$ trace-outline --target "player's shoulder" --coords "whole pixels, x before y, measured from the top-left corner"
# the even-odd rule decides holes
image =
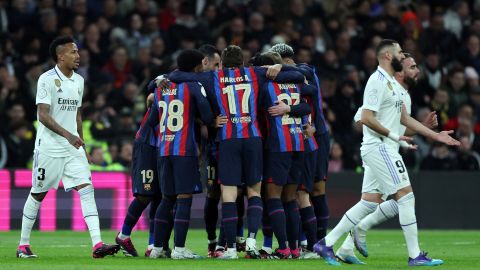
[[[386,85],[389,81],[387,77],[381,72],[378,70],[375,71],[375,72],[371,74],[367,82],[366,88],[371,87],[382,85]]]
[[[73,72],[73,78],[71,78],[75,81],[82,82],[83,84],[84,80],[83,76],[82,76],[79,74],[75,72]]]
[[[57,74],[54,68],[52,68],[44,72],[40,75],[39,80],[42,79],[47,79],[53,77],[57,77]]]

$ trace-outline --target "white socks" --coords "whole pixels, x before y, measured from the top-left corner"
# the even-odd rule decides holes
[[[33,225],[34,225],[41,203],[34,199],[30,193],[25,203],[23,211],[21,237],[19,245],[29,245],[30,243],[29,241]]]
[[[326,246],[333,246],[339,238],[343,236],[347,232],[349,231],[355,226],[366,216],[375,211],[378,205],[378,203],[366,201],[367,200],[361,200],[346,212],[339,223],[337,225],[325,238]]]
[[[82,211],[84,218],[89,230],[92,242],[92,246],[94,246],[103,240],[101,240],[101,235],[100,231],[98,214],[96,205],[94,197],[94,190],[92,185],[89,185],[77,191],[79,192],[80,198]]]
[[[378,205],[377,209],[373,212],[360,221],[356,227],[357,231],[359,237],[365,240],[366,232],[375,226],[391,218],[392,218],[398,214],[398,206],[396,201],[391,199],[382,203]],[[354,244],[353,239],[349,233],[339,250],[340,251],[349,254],[353,252]]]
[[[337,253],[345,254],[346,255],[354,255],[354,251],[353,253],[354,247],[354,241],[350,234],[351,233],[349,233],[339,249],[338,248]]]
[[[357,226],[360,230],[364,231],[368,231],[374,226],[384,222],[387,220],[392,218],[398,214],[398,206],[396,200],[390,199],[380,204],[374,212],[363,219],[361,221]]]
[[[397,201],[398,205],[399,214],[399,218],[400,224],[403,230],[408,252],[410,258],[416,258],[420,254],[420,250],[418,242],[418,234],[416,218],[415,213],[415,198],[413,193],[411,192],[401,198]]]

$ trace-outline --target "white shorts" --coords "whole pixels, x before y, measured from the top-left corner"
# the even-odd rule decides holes
[[[40,193],[48,191],[50,189],[57,189],[60,181],[62,180],[64,188],[68,193],[72,188],[82,184],[91,184],[91,174],[86,156],[82,147],[74,155],[66,157],[51,157],[40,153],[37,148],[34,152],[33,168],[32,177],[32,186],[31,193]]]
[[[385,200],[389,195],[394,194],[399,190],[410,185],[409,176],[402,158],[397,150],[387,148],[384,144],[380,144],[374,149],[373,149],[366,154],[361,156],[362,158],[365,170],[362,187],[362,193],[378,193],[383,194],[382,199]]]

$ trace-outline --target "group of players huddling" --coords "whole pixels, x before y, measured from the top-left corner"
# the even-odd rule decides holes
[[[58,66],[39,77],[37,93],[40,128],[37,134],[32,189],[24,208],[21,239],[16,257],[29,258],[36,257],[29,245],[30,233],[42,200],[49,188],[57,188],[61,177],[66,190],[74,189],[79,192],[83,211],[92,239],[94,258],[116,253],[121,248],[126,256],[139,256],[129,236],[144,210],[150,204],[150,239],[145,255],[151,258],[192,259],[203,258],[185,247],[190,218],[192,194],[202,192],[200,171],[206,172],[208,190],[204,211],[208,242],[208,257],[237,260],[239,251],[245,251],[245,257],[251,259],[311,259],[323,257],[328,264],[338,265],[340,261],[352,264],[364,264],[354,253],[354,247],[367,258],[366,231],[375,225],[398,214],[406,238],[410,266],[439,265],[444,261],[429,258],[419,249],[414,208],[414,197],[404,163],[398,152],[399,146],[415,149],[409,142],[415,132],[449,145],[458,145],[458,141],[449,136],[450,131],[434,132],[437,117],[432,113],[423,124],[409,117],[411,103],[407,89],[415,83],[419,72],[414,59],[403,52],[396,41],[384,40],[377,46],[378,70],[369,77],[364,95],[364,103],[354,120],[362,124],[364,136],[361,151],[365,169],[361,201],[347,211],[337,226],[326,236],[329,214],[325,196],[329,150],[329,131],[323,115],[319,81],[314,67],[295,63],[293,48],[285,44],[277,44],[267,52],[258,54],[245,66],[241,48],[232,45],[220,52],[210,45],[203,45],[197,50],[183,50],[177,58],[177,70],[158,77],[149,84],[148,109],[135,138],[132,171],[132,189],[135,199],[131,202],[122,228],[115,240],[118,245],[106,245],[101,241],[98,220],[86,155],[82,149],[80,108],[83,89],[83,78],[74,72],[78,65],[78,51],[72,38],[60,37],[52,43],[50,51]],[[348,237],[335,255],[332,246],[346,232]],[[248,202],[246,207],[247,237],[243,238],[244,195]],[[261,227],[264,236],[262,248],[257,247],[256,236]],[[220,236],[216,235],[219,202],[221,207]],[[77,110],[61,110],[66,99]],[[169,240],[173,229],[175,248],[169,249]],[[278,248],[272,250],[272,235],[278,240]],[[64,153],[57,149],[60,142]]]

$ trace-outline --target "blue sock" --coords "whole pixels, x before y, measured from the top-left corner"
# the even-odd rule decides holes
[[[302,221],[302,226],[303,230],[301,230],[305,233],[302,233],[303,237],[306,237],[307,243],[307,249],[311,251],[313,251],[313,246],[317,241],[317,222],[313,207],[309,206],[304,208],[300,209],[300,214]],[[303,240],[305,239],[301,239],[301,241]]]
[[[323,239],[326,235],[326,231],[328,226],[329,212],[328,206],[325,195],[320,195],[318,196],[311,196],[311,202],[312,202],[317,220],[317,239]]]
[[[273,231],[277,239],[279,245],[279,249],[283,249],[287,248],[286,244],[287,240],[286,229],[286,217],[284,208],[282,203],[280,199],[267,199],[267,206],[269,214],[270,223]]]
[[[215,240],[216,238],[216,230],[218,218],[218,206],[220,199],[218,198],[211,198],[207,197],[205,201],[204,212],[204,216],[205,226],[207,234],[208,240]]]
[[[263,241],[263,246],[266,247],[272,248],[273,244],[272,242],[273,234],[272,228],[270,224],[270,221],[268,215],[268,207],[265,207],[263,211],[262,218],[262,230],[264,238]]]
[[[260,197],[255,196],[248,199],[247,217],[248,229],[248,235],[247,237],[256,239],[256,235],[261,225],[262,216],[263,210],[263,205],[262,201]]]
[[[225,236],[225,237],[227,244],[227,248],[235,248],[236,244],[236,239],[235,235],[238,218],[237,214],[236,203],[234,202],[224,202],[222,205],[222,219]]]
[[[148,205],[148,203],[144,204],[139,199],[135,198],[130,204],[128,208],[128,210],[124,220],[121,233],[126,236],[130,236],[132,231],[132,230],[137,223],[144,210]]]
[[[148,245],[153,245],[154,243],[154,233],[155,215],[156,211],[160,203],[161,199],[156,199],[152,201],[151,201],[150,205],[149,216],[149,238]]]
[[[286,216],[286,220],[287,238],[289,245],[290,249],[293,250],[297,249],[298,245],[300,226],[300,219],[299,208],[298,204],[296,200],[292,200],[284,204],[284,207]]]
[[[175,247],[185,247],[185,244],[189,226],[192,201],[192,197],[188,198],[183,198],[177,199],[176,204],[176,210],[174,222],[174,235]]]
[[[163,197],[161,202],[157,210],[155,215],[154,238],[154,247],[163,247],[166,249],[168,245],[168,240],[166,244],[164,240],[168,238],[170,232],[168,229],[170,225],[171,221],[171,213],[175,202],[165,197]]]
[[[223,247],[227,246],[226,245],[225,231],[224,229],[223,222],[221,222],[220,226],[220,230],[218,238],[218,242],[217,245]]]
[[[244,235],[244,222],[245,208],[244,197],[243,195],[239,195],[237,198],[236,202],[238,218],[237,225],[237,237],[243,237]]]

